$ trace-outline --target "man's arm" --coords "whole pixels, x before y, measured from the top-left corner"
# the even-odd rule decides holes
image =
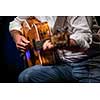
[[[92,33],[90,27],[91,27],[86,17],[84,16],[74,16],[70,17],[67,19],[70,24],[69,32],[71,29],[72,34],[71,32],[70,39],[70,46],[76,46],[74,45],[81,47],[79,48],[88,49],[89,48],[91,43],[92,43]],[[92,21],[92,18],[90,17],[87,18],[91,20],[89,21]]]
[[[22,28],[21,23],[29,17],[25,16],[27,17],[23,16],[18,16],[20,17],[16,17],[11,23],[10,21],[9,30],[10,32],[12,37],[15,42],[16,46],[20,51],[25,52],[27,45],[28,47],[29,41],[22,35],[23,33],[21,29]]]

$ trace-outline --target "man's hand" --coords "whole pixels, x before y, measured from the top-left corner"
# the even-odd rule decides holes
[[[21,35],[17,35],[15,40],[16,42],[16,46],[21,52],[25,52],[28,45],[29,45],[30,41],[28,41],[25,37]]]
[[[43,45],[43,50],[48,50],[53,48],[54,47],[50,40],[46,40]]]
[[[23,36],[17,32],[15,33],[13,33],[13,38],[15,42],[17,49],[21,51],[21,52],[25,52],[30,42],[31,41],[29,41]]]

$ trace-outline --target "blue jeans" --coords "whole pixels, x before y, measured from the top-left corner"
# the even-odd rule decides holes
[[[95,56],[94,56],[85,61],[81,62],[82,63],[78,63],[74,64],[76,63],[71,64],[73,68],[72,69],[72,76],[73,76],[79,81],[77,82],[84,83],[100,83],[100,54]]]
[[[27,83],[49,83],[53,82],[54,83],[59,82],[74,83],[78,82],[83,83],[89,83],[100,82],[100,56],[98,56],[93,58],[92,58],[88,60],[83,61],[75,63],[63,63],[59,65],[47,66],[45,66],[37,65],[30,68],[25,69],[19,76],[18,82]]]
[[[60,65],[48,66],[45,66],[37,65],[30,68],[28,68],[21,73],[18,80],[20,81],[18,82],[27,83],[32,83],[30,82],[35,83],[49,83],[47,82],[51,83],[54,82],[52,83],[63,82],[75,82],[78,80],[74,79],[73,75],[72,77],[71,69],[72,71],[71,67],[67,66],[64,64]]]

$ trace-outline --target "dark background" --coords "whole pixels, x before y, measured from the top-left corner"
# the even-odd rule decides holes
[[[23,63],[22,59],[19,54],[18,50],[17,50],[14,42],[10,34],[9,29],[9,22],[13,20],[16,16],[0,16],[0,82],[6,83],[5,82],[9,83],[16,82],[17,82],[17,78],[19,73],[23,68]]]
[[[20,55],[17,49],[16,48],[15,44],[10,34],[9,29],[9,22],[13,20],[16,16],[0,16],[0,83],[13,83],[17,82],[17,79],[20,72],[24,69],[24,65],[21,57],[20,56]],[[100,26],[100,16],[96,16],[97,20]]]

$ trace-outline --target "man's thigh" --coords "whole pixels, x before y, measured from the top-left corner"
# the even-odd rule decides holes
[[[35,66],[34,66],[25,70],[20,74],[19,78],[19,82],[33,82],[37,83],[42,82],[44,83],[45,81],[45,83],[50,82],[72,82],[74,80],[71,73],[71,69],[68,67],[64,65],[65,66],[41,66],[37,65]]]

